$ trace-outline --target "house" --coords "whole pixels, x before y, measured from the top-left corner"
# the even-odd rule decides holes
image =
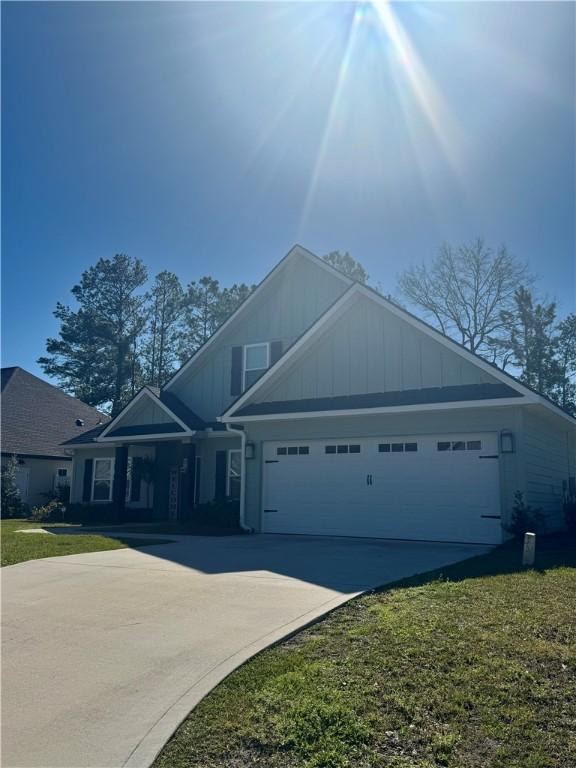
[[[17,459],[16,480],[22,502],[30,506],[45,504],[54,494],[58,485],[69,485],[72,467],[72,456],[62,443],[106,421],[107,417],[95,409],[19,367],[7,367],[1,369],[1,460],[3,466],[12,456]]]
[[[114,420],[69,442],[74,451],[72,500],[96,504],[114,502],[119,508],[152,505],[155,517],[175,519],[204,501],[238,499],[243,527],[256,532],[313,534],[488,543],[501,542],[510,519],[515,491],[523,491],[526,501],[543,509],[549,529],[560,527],[563,491],[576,475],[576,420],[549,401],[369,288],[355,282],[298,245],[285,256],[238,309],[159,391],[145,386]],[[152,458],[156,469],[152,501],[138,469],[142,457]]]

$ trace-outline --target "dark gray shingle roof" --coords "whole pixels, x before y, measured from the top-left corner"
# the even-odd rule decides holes
[[[1,369],[2,407],[1,427],[1,450],[3,454],[62,457],[67,455],[62,443],[78,437],[102,423],[101,429],[109,418],[92,407],[65,393],[60,389],[18,367]],[[84,422],[80,427],[76,423],[77,418]]]
[[[233,414],[235,417],[321,411],[331,411],[355,409],[366,409],[387,407],[495,399],[522,396],[518,391],[504,384],[487,384],[453,386],[438,388],[431,388],[342,396],[249,404]]]

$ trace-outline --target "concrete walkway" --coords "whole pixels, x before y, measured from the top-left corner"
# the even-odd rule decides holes
[[[146,768],[180,722],[211,688],[250,656],[366,589],[483,553],[486,548],[474,546],[377,541],[373,540],[260,535],[231,537],[180,537],[174,542],[136,550],[127,549],[36,560],[2,569],[3,634],[2,671],[2,764],[4,768],[119,768],[123,766]]]

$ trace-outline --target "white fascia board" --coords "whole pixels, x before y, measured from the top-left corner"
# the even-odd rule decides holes
[[[273,277],[280,273],[295,257],[299,256],[305,258],[329,272],[333,275],[338,277],[349,286],[353,284],[353,280],[299,245],[295,245],[273,268],[263,279],[254,290],[215,332],[173,376],[164,387],[168,391],[184,372],[188,370],[206,355],[205,354],[232,324],[237,320],[263,291]]]
[[[309,412],[297,412],[248,416],[238,416],[222,417],[222,421],[229,423],[245,423],[261,421],[300,420],[311,418],[351,417],[393,414],[399,413],[488,407],[518,406],[528,404],[524,399],[514,397],[493,400],[459,401],[443,403],[417,404],[413,405],[337,410],[328,410]]]
[[[102,432],[95,440],[97,442],[107,439],[106,437],[112,426],[118,422],[122,417],[144,397],[148,397],[152,402],[160,407],[168,416],[188,433],[190,433],[189,427],[161,401],[159,397],[149,389],[145,387],[117,414],[115,418],[110,421]]]
[[[131,435],[97,438],[98,442],[92,445],[107,444],[115,442],[119,444],[136,442],[141,441],[168,440],[166,439],[177,440],[194,436],[197,432],[189,430],[185,432],[149,434],[141,435]]]
[[[350,302],[357,293],[358,283],[348,289],[287,351],[273,366],[269,369],[217,419],[219,421],[226,421],[231,413],[237,410],[252,398],[263,386],[279,376],[288,363],[309,343],[313,340],[321,328],[342,312],[344,307]]]

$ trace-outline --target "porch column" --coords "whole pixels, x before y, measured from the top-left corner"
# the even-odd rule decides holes
[[[182,504],[181,513],[181,517],[189,518],[194,507],[196,463],[196,445],[193,443],[188,443],[184,445],[183,457],[186,465],[186,470],[182,475],[182,491],[181,500]]]
[[[125,509],[125,503],[127,484],[128,448],[128,446],[122,445],[115,449],[114,477],[113,484],[113,502],[117,516],[121,517]]]

